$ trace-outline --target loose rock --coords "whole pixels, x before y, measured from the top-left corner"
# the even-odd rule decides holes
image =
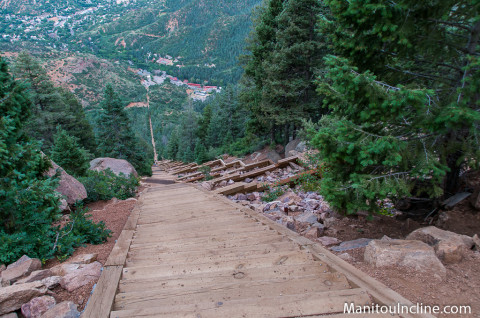
[[[6,270],[4,270],[1,274],[3,280],[10,281],[10,283],[14,283],[21,278],[26,276],[35,271],[41,269],[41,261],[38,259],[33,259],[25,255],[20,258],[20,259],[13,263],[8,266]]]
[[[69,273],[63,277],[60,283],[63,288],[70,292],[79,288],[99,278],[101,273],[102,264],[98,262],[95,262],[90,264],[84,265],[80,265],[78,269],[73,271]]]
[[[45,269],[47,270],[40,270],[32,272],[28,277],[18,280],[15,284],[27,283],[35,281],[43,280],[43,279],[53,275],[53,272],[49,269]]]
[[[50,276],[52,277],[48,277],[42,280],[41,281],[42,284],[49,289],[52,289],[60,285],[61,279],[61,277],[59,276]]]
[[[92,253],[94,254],[82,254],[77,256],[70,260],[69,259],[69,263],[74,264],[89,264],[97,260],[98,254],[96,253]]]
[[[448,264],[460,262],[465,256],[468,250],[469,250],[473,247],[474,243],[472,238],[465,235],[460,235],[452,232],[439,229],[433,226],[418,229],[409,234],[406,239],[411,240],[418,240],[426,243],[433,247],[437,256],[444,262]]]
[[[37,318],[50,309],[54,307],[56,303],[55,299],[51,296],[43,296],[34,298],[27,303],[21,306],[21,311],[23,315],[27,318]]]
[[[443,278],[446,276],[446,269],[437,257],[433,248],[424,242],[413,240],[394,240],[388,241],[376,240],[372,240],[367,246],[365,250],[364,257],[364,261],[375,266],[375,267],[396,266],[408,267],[421,272],[429,272],[438,274]]]
[[[16,285],[0,288],[0,315],[8,313],[20,309],[22,305],[28,302],[32,299],[36,297],[43,296],[47,292],[47,288],[40,282],[38,281],[36,282],[28,283]]]
[[[365,238],[361,238],[355,240],[343,242],[338,246],[335,246],[330,249],[337,252],[338,252],[350,250],[364,247],[368,245],[372,239]]]
[[[66,301],[56,305],[41,316],[41,318],[76,318],[80,317],[80,312],[78,312],[77,307],[74,303],[69,301]]]
[[[317,242],[318,241],[324,246],[329,246],[338,244],[342,242],[342,241],[338,239],[333,237],[324,236],[322,237],[317,238]]]

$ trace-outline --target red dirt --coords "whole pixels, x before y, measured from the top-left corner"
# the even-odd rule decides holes
[[[90,210],[91,219],[97,222],[104,221],[107,228],[112,231],[112,236],[108,239],[106,243],[98,245],[87,245],[83,247],[79,247],[74,253],[72,257],[82,254],[98,253],[97,259],[100,263],[104,264],[115,244],[116,240],[120,234],[128,218],[136,203],[134,200],[119,201],[115,198],[109,201],[101,201],[92,203],[87,205]],[[53,290],[53,295],[57,301],[57,303],[68,300],[73,302],[78,305],[79,311],[83,310],[90,296],[93,286],[97,282],[92,282],[70,293],[59,286]],[[51,259],[45,264],[44,268],[50,268],[61,263],[56,259]]]

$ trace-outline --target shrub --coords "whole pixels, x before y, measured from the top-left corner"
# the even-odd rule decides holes
[[[275,201],[276,199],[284,194],[288,188],[288,186],[277,186],[275,185],[271,186],[267,185],[267,187],[262,197],[262,201],[267,202]]]
[[[108,200],[114,197],[123,200],[134,196],[139,183],[139,179],[133,175],[127,176],[123,174],[117,175],[107,168],[105,171],[88,171],[86,177],[79,178],[79,181],[84,184],[88,196],[86,200],[88,202],[92,202],[102,200]]]
[[[60,261],[64,260],[73,253],[75,248],[87,244],[100,244],[106,241],[111,234],[110,230],[105,228],[104,222],[95,223],[87,217],[91,216],[87,214],[88,210],[79,205],[70,215],[70,219],[68,223],[62,227],[58,226],[54,228],[54,232],[56,232],[52,250]]]

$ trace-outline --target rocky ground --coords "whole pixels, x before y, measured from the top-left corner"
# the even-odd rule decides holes
[[[467,199],[452,210],[442,212],[426,221],[407,218],[386,201],[388,215],[379,215],[372,218],[365,214],[353,216],[343,216],[333,211],[321,195],[313,192],[303,192],[298,187],[288,190],[278,198],[265,200],[267,192],[238,193],[227,197],[233,201],[243,205],[323,245],[348,262],[375,278],[413,302],[431,305],[472,305],[472,314],[461,317],[480,317],[480,241],[476,234],[480,233],[480,213],[475,210]],[[273,182],[289,174],[291,170],[285,169],[256,179]],[[437,317],[453,317],[441,314]]]
[[[96,222],[103,221],[112,232],[112,236],[102,245],[89,245],[78,248],[70,258],[62,263],[55,259],[47,261],[43,266],[39,260],[24,257],[6,268],[0,269],[1,275],[1,281],[4,288],[0,288],[0,317],[4,318],[27,317],[57,318],[66,317],[78,317],[88,301],[94,285],[98,280],[101,270],[122,230],[127,219],[136,203],[136,199],[132,198],[122,201],[115,199],[108,201],[100,201],[88,205],[92,219]]]

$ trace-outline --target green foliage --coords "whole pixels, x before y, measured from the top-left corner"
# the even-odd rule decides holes
[[[319,192],[320,190],[321,178],[313,174],[302,173],[295,181],[295,184],[298,185],[303,192]]]
[[[105,225],[103,221],[96,223],[89,219],[88,210],[78,205],[69,215],[69,221],[62,227],[58,226],[54,228],[55,238],[52,250],[59,260],[62,261],[72,255],[75,249],[86,244],[100,244],[106,241],[111,235],[111,231],[105,228]]]
[[[88,170],[86,177],[79,178],[79,181],[85,186],[88,196],[86,200],[92,202],[103,200],[108,200],[114,197],[123,200],[135,196],[135,191],[139,184],[139,179],[134,176],[135,175],[126,176],[122,174],[117,175],[109,169],[102,171],[96,171]]]
[[[210,175],[211,169],[211,167],[209,166],[201,166],[199,169],[199,170],[204,176],[204,180],[207,181],[211,180],[214,178]]]
[[[281,196],[288,190],[288,186],[281,186],[275,185],[271,186],[267,184],[264,193],[262,197],[262,201],[267,202],[275,201],[276,200]]]
[[[80,216],[74,216],[77,220],[77,227],[62,238],[63,250],[59,251],[54,245],[58,228],[53,225],[61,216],[59,208],[59,198],[55,190],[58,184],[57,176],[50,178],[43,176],[50,166],[49,160],[40,152],[38,143],[31,141],[25,133],[23,126],[30,114],[30,107],[31,103],[23,87],[13,80],[9,74],[6,63],[0,58],[0,230],[0,263],[12,263],[25,254],[31,257],[36,257],[44,261],[51,258],[59,252],[63,255],[69,254],[73,251],[72,246],[77,246],[84,243],[102,240],[104,231],[103,225],[96,225],[90,221],[83,221]]]
[[[60,166],[68,173],[76,177],[84,176],[89,167],[89,162],[92,156],[78,144],[78,139],[70,135],[59,126],[57,128],[57,132],[54,136],[54,144],[51,155],[51,159]]]
[[[26,52],[21,52],[18,57],[14,69],[14,74],[19,78],[25,81],[29,88],[28,91],[31,99],[31,103],[30,107],[32,114],[25,125],[25,129],[29,136],[42,142],[42,149],[47,153],[52,149],[54,135],[56,131],[56,127],[60,125],[64,129],[72,136],[76,137],[81,146],[93,153],[96,147],[92,128],[86,119],[83,108],[73,94],[61,88],[56,88],[38,61]]]
[[[104,98],[101,103],[103,110],[97,122],[98,130],[97,141],[98,139],[98,151],[101,156],[119,159],[124,159],[131,163],[140,175],[152,175],[151,166],[153,163],[153,154],[146,150],[149,148],[145,146],[145,142],[136,137],[131,128],[130,121],[124,109],[124,106],[118,95],[114,91],[112,86],[109,83],[105,89]]]
[[[304,0],[290,1],[270,0],[258,11],[253,32],[250,36],[247,48],[252,54],[242,57],[245,70],[241,100],[250,111],[252,115],[248,125],[249,131],[260,136],[270,135],[270,141],[275,142],[278,135],[284,145],[288,142],[289,138],[295,135],[300,126],[302,120],[307,118],[318,119],[320,114],[319,98],[315,93],[315,70],[321,66],[321,59],[325,52],[319,34],[315,32],[317,16],[322,9],[321,2],[314,0]]]
[[[320,183],[321,194],[337,209],[351,214],[361,209],[379,213],[378,203],[384,199],[408,196],[415,184],[429,184],[421,190],[434,198],[455,193],[458,189],[460,171],[466,167],[467,160],[478,154],[479,95],[472,92],[478,90],[479,66],[474,62],[480,46],[477,35],[480,31],[480,3],[473,4],[466,1],[418,2],[404,0],[395,2],[371,1],[366,5],[360,1],[326,0],[332,16],[322,15],[319,29],[335,52],[324,60],[326,68],[318,78],[318,91],[330,113],[321,120],[317,126],[311,124],[308,129],[311,145],[317,149],[327,168]]]
[[[206,149],[202,142],[199,140],[197,140],[197,144],[196,142],[194,153],[195,157],[195,162],[198,164],[203,164],[203,163],[208,161],[208,159]]]

